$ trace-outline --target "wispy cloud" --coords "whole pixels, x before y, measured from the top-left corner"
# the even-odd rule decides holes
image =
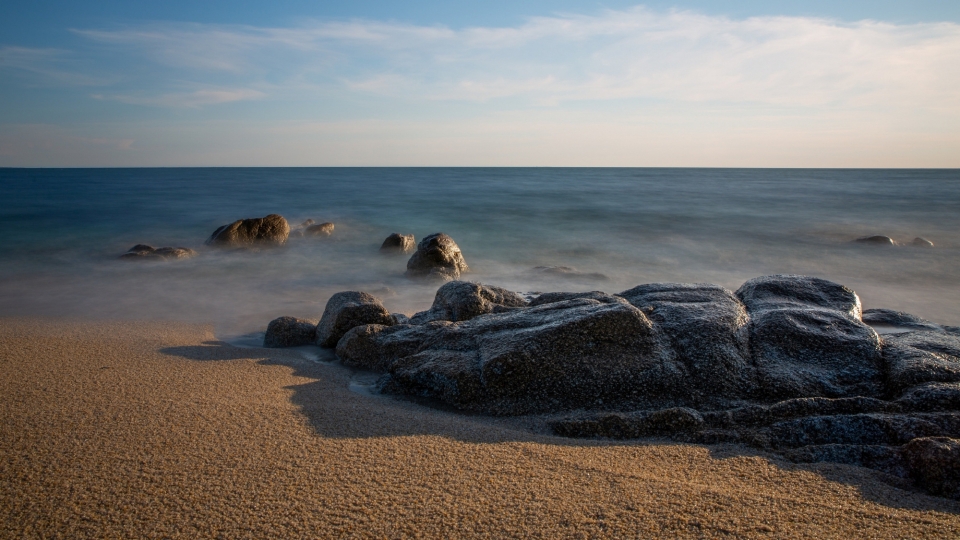
[[[17,71],[32,76],[34,82],[73,86],[101,86],[113,82],[111,78],[97,76],[82,72],[75,54],[68,51],[55,48],[36,48],[9,46],[2,46],[0,50],[0,70],[6,70]]]
[[[266,95],[261,91],[245,88],[237,89],[207,89],[190,92],[170,93],[154,96],[128,95],[112,95],[94,94],[90,97],[101,100],[112,100],[127,104],[155,106],[177,108],[198,108],[205,105],[213,105],[240,101],[260,99]]]

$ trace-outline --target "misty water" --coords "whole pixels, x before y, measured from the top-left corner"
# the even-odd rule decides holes
[[[736,290],[745,279],[778,272],[813,275],[848,285],[860,295],[865,308],[880,307],[906,311],[943,324],[960,325],[960,170],[576,169],[530,168],[202,168],[192,169],[0,169],[0,315],[191,321],[216,324],[218,333],[235,335],[262,330],[273,317],[288,315],[318,320],[330,295],[341,290],[365,290],[380,297],[391,311],[410,313],[428,308],[438,285],[407,280],[404,273],[407,256],[382,256],[377,248],[391,232],[412,233],[418,238],[444,231],[458,242],[472,271],[464,278],[524,292],[601,290],[614,293],[649,282],[711,282]],[[220,224],[278,212],[295,225],[307,219],[335,222],[336,230],[331,238],[291,238],[286,247],[245,252],[208,248],[203,242]],[[200,255],[190,260],[149,262],[118,261],[118,256],[137,243],[195,248]],[[932,241],[934,248],[853,244],[856,237],[884,234],[906,244],[918,235]],[[567,277],[533,271],[536,266],[569,266],[585,275]]]

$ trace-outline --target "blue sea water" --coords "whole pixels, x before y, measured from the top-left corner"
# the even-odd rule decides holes
[[[907,311],[944,324],[960,325],[960,170],[424,168],[175,168],[171,169],[0,169],[0,315],[40,315],[118,319],[169,319],[214,323],[221,332],[237,333],[262,329],[270,319],[283,314],[318,319],[329,296],[340,290],[367,290],[381,297],[391,310],[411,313],[428,307],[437,287],[404,279],[406,257],[382,257],[377,247],[392,232],[412,233],[418,239],[435,232],[446,232],[458,242],[472,271],[465,278],[521,291],[596,290],[615,292],[648,282],[714,282],[735,290],[745,279],[777,272],[820,276],[849,286],[860,294],[865,308],[882,307]],[[308,218],[337,224],[332,238],[292,238],[284,248],[249,252],[208,249],[203,242],[220,224],[272,213],[282,214],[294,225]],[[141,264],[116,259],[136,243],[190,247],[201,252],[195,259]],[[919,235],[934,242],[935,248],[869,246],[851,243],[856,237],[883,234],[905,243]],[[533,271],[534,266],[574,267],[585,275],[564,277]]]

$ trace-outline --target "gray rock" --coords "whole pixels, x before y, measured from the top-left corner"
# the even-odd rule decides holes
[[[383,242],[380,248],[380,252],[391,253],[408,253],[412,251],[416,248],[415,236],[411,234],[405,235],[398,233],[391,233]]]
[[[311,236],[328,237],[333,234],[335,227],[334,223],[330,222],[324,222],[326,223],[314,224],[307,226],[303,229],[303,236]]]
[[[377,298],[365,292],[349,291],[334,294],[328,301],[321,319],[317,326],[316,333],[316,343],[321,346],[331,348],[336,347],[339,340],[350,330],[355,327],[371,324],[390,326],[394,324],[395,320]]]
[[[728,398],[736,398],[750,392],[752,386],[746,328],[749,320],[745,307],[731,291],[717,285],[660,283],[639,286],[618,294],[643,312],[666,333],[680,361],[684,363],[691,379],[684,389],[695,402],[711,395],[722,394]]]
[[[820,278],[796,275],[770,275],[747,280],[735,293],[752,315],[766,310],[792,307],[801,308],[822,308],[839,311],[849,318],[860,321],[862,313],[861,302],[855,292],[844,286]]]
[[[190,248],[176,247],[168,247],[154,248],[151,246],[143,244],[137,244],[118,258],[125,260],[171,260],[191,258],[198,253]]]
[[[945,383],[931,382],[911,388],[895,401],[905,410],[923,412],[938,411],[960,411],[960,383]]]
[[[468,320],[480,315],[493,312],[499,308],[513,308],[527,306],[526,300],[518,294],[503,288],[462,281],[452,281],[438,288],[431,310],[415,314],[410,321],[411,324],[420,324],[431,321],[440,320],[455,322]]]
[[[889,237],[880,235],[857,238],[855,242],[864,244],[884,246],[895,246],[899,244],[895,241]]]
[[[894,327],[908,329],[917,329],[938,331],[943,329],[941,326],[911,314],[887,309],[870,309],[863,311],[862,317],[862,321],[872,326],[887,327]]]
[[[955,438],[940,437],[916,438],[904,446],[901,453],[916,482],[922,487],[935,494],[960,500],[960,441]]]
[[[529,305],[531,307],[575,299],[591,299],[603,303],[629,303],[619,296],[612,295],[599,291],[592,291],[590,292],[581,292],[577,293],[571,292],[552,292],[544,293],[530,300]]]
[[[310,321],[287,316],[283,316],[273,320],[269,324],[264,339],[264,347],[273,348],[292,347],[313,344],[315,339],[317,325]]]
[[[418,245],[417,250],[408,261],[406,275],[410,277],[423,277],[441,279],[446,281],[459,279],[461,274],[469,270],[459,247],[453,239],[444,233],[435,233],[424,238]]]
[[[918,247],[934,247],[933,242],[921,237],[916,237],[911,241],[911,245]]]
[[[263,245],[282,245],[286,243],[290,232],[289,224],[281,215],[271,214],[262,218],[254,218],[239,220],[217,228],[206,242],[209,245],[235,247],[248,247],[256,244]]]
[[[883,359],[889,391],[895,395],[910,387],[930,382],[960,382],[960,336],[942,331],[914,331],[884,336]]]

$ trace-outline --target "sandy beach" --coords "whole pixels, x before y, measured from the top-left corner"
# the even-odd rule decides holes
[[[840,465],[798,465],[739,446],[683,445],[661,441],[622,442],[569,440],[520,429],[515,421],[458,415],[391,398],[365,395],[349,390],[352,372],[338,365],[309,361],[295,351],[239,348],[218,341],[209,326],[154,322],[84,322],[56,319],[0,318],[0,536],[7,538],[150,537],[290,538],[347,537],[512,537],[629,538],[680,537],[955,538],[960,535],[960,504],[889,483],[876,471]]]

